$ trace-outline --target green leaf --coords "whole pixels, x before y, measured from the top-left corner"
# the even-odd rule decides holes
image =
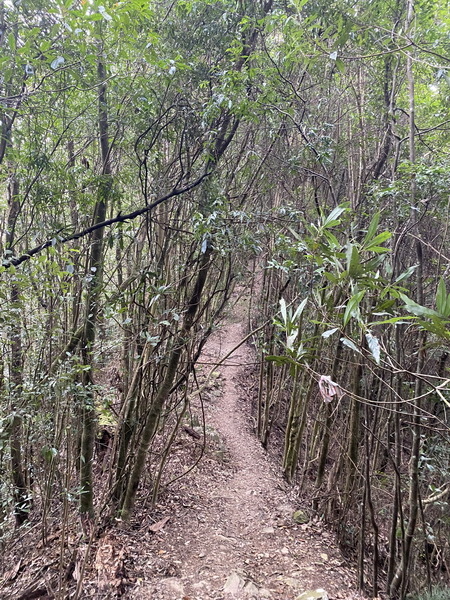
[[[420,317],[429,316],[427,317],[440,316],[437,312],[433,310],[420,305],[402,293],[399,293],[400,298],[402,299],[405,304],[404,308],[410,313]]]
[[[286,347],[288,350],[292,350],[293,348],[294,343],[298,335],[298,329],[294,329],[291,334],[287,335],[286,342]]]
[[[265,355],[265,360],[270,362],[274,362],[278,364],[283,364],[290,363],[291,361],[288,357],[284,356],[271,355],[267,355],[266,357]]]
[[[436,306],[437,310],[442,316],[447,317],[450,315],[450,295],[447,295],[446,286],[443,278],[441,277],[437,288],[436,297]]]
[[[295,312],[292,317],[292,322],[293,320],[294,324],[301,315],[307,303],[307,298],[305,298],[300,304],[297,308]]]
[[[331,336],[337,331],[340,329],[338,328],[332,328],[334,329],[330,329],[322,333],[322,337],[326,339],[327,338]]]
[[[380,217],[380,213],[378,212],[376,213],[375,213],[372,219],[366,234],[363,245],[365,248],[369,242],[370,243],[374,237],[378,226]]]
[[[285,298],[281,298],[279,302],[280,306],[280,309],[283,321],[286,326],[288,320],[287,316],[287,312],[286,303],[284,299]]]
[[[8,34],[8,41],[9,49],[12,51],[10,52],[14,52],[16,47],[16,42],[14,34],[12,32]]]
[[[346,68],[345,65],[345,64],[342,59],[338,58],[336,58],[335,64],[340,73],[344,73]]]
[[[387,231],[386,231],[379,234],[371,241],[371,245],[378,245],[384,242],[392,237],[392,236],[391,232]]]
[[[378,365],[380,364],[380,346],[379,341],[377,337],[372,335],[369,331],[367,334],[366,332],[366,338],[370,352]]]
[[[360,303],[364,296],[367,291],[364,290],[357,293],[351,297],[347,304],[344,314],[343,321],[344,327],[347,325],[350,319],[355,313],[358,308]]]
[[[378,321],[374,321],[368,324],[372,327],[377,325],[388,324],[401,324],[406,323],[409,321],[407,320],[412,320],[416,318],[417,317],[411,316],[405,316],[401,317],[394,317],[384,320]]]
[[[343,344],[344,345],[350,348],[359,354],[362,354],[358,347],[356,345],[353,341],[347,338],[340,338],[340,340]]]
[[[339,281],[339,277],[337,277],[332,273],[325,271],[323,274],[326,279],[332,283],[336,283]]]
[[[390,248],[385,247],[381,246],[370,246],[372,247],[366,249],[369,251],[379,253],[386,253],[391,251]]]
[[[347,269],[349,276],[353,278],[357,278],[361,274],[363,270],[360,260],[359,253],[357,247],[353,244],[349,243],[347,246],[347,254],[346,252],[347,260]]]
[[[337,248],[341,248],[339,242],[335,236],[330,232],[324,229],[323,234],[324,236],[330,244],[331,248],[333,249]]]
[[[415,270],[417,269],[418,265],[412,265],[396,278],[395,283],[399,283],[404,280],[410,277]]]
[[[430,332],[443,339],[450,340],[450,331],[448,327],[448,322],[444,322],[439,318],[434,317],[431,321],[427,321],[419,320],[418,322],[421,327]]]
[[[346,210],[347,212],[347,208],[342,206],[337,206],[339,207],[334,208],[332,212],[328,215],[323,222],[322,226],[325,228],[329,228],[334,226],[339,223],[339,218]]]
[[[58,451],[55,447],[44,446],[41,451],[41,454],[45,461],[49,463],[58,455]]]
[[[303,7],[309,0],[294,0],[293,2],[298,11],[300,11]]]

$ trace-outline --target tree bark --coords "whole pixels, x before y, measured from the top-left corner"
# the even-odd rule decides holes
[[[82,417],[82,427],[80,457],[80,485],[81,489],[80,504],[80,514],[92,517],[94,513],[93,504],[93,493],[92,466],[96,428],[96,414],[92,375],[94,360],[94,348],[99,311],[100,298],[103,281],[103,248],[104,228],[99,228],[94,230],[91,236],[91,244],[88,274],[89,281],[83,339],[82,352],[84,368],[82,381],[84,390]],[[112,185],[110,154],[110,149],[108,137],[108,119],[106,89],[106,71],[103,63],[100,59],[97,66],[97,73],[99,84],[98,98],[99,106],[99,129],[102,170],[94,216],[94,225],[105,221],[108,201]]]
[[[201,258],[197,277],[192,294],[189,301],[182,328],[174,340],[165,375],[150,408],[143,431],[133,468],[127,486],[121,509],[121,515],[124,520],[129,519],[135,500],[140,479],[145,466],[148,450],[157,429],[161,412],[170,394],[177,372],[177,368],[186,345],[199,307],[208,272],[211,264],[212,249],[209,245]]]

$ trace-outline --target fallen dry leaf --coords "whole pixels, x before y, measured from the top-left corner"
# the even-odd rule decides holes
[[[4,576],[4,580],[7,581],[13,581],[17,576],[17,575],[21,568],[22,564],[22,559],[20,559],[13,568],[6,572]]]
[[[163,528],[170,519],[170,516],[168,516],[155,523],[149,527],[149,531],[155,533],[163,529]]]

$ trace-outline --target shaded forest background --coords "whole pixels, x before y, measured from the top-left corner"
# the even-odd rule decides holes
[[[246,282],[250,293],[248,329],[259,357],[256,432],[265,448],[274,437],[283,439],[282,468],[288,482],[298,482],[314,510],[335,528],[342,544],[358,564],[359,586],[374,598],[383,590],[392,598],[448,581],[450,566],[449,324],[450,78],[450,17],[446,0],[179,0],[103,2],[46,0],[0,2],[0,208],[1,212],[0,321],[0,535],[4,551],[19,527],[38,526],[45,542],[56,518],[63,524],[62,565],[68,557],[64,534],[78,517],[88,538],[115,517],[129,521],[144,483],[156,502],[177,433],[188,417],[190,399],[195,392],[195,364],[206,341],[222,317],[236,282]],[[102,477],[93,476],[93,465],[103,460]]]

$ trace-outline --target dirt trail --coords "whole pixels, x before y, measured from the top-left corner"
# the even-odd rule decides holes
[[[357,598],[352,587],[354,575],[345,564],[330,534],[319,522],[297,525],[292,519],[293,512],[299,508],[272,461],[264,451],[249,428],[249,405],[244,390],[248,368],[253,359],[250,348],[243,344],[220,368],[223,386],[218,398],[207,406],[207,424],[214,429],[213,436],[225,445],[224,460],[209,460],[184,482],[173,499],[173,512],[168,525],[151,539],[145,555],[141,555],[137,565],[142,577],[129,596],[136,599],[169,600],[225,600],[229,598],[295,600],[303,591],[319,588],[325,589],[330,600]],[[235,308],[225,325],[209,340],[202,361],[214,363],[235,347],[244,336],[240,312]]]

